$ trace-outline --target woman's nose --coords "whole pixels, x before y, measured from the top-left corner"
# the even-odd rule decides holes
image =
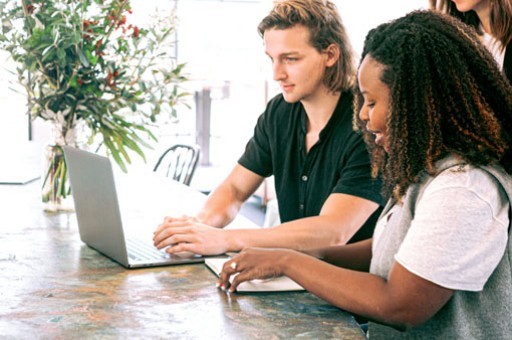
[[[367,110],[363,106],[360,110],[358,115],[360,120],[364,122],[368,121],[369,119]]]

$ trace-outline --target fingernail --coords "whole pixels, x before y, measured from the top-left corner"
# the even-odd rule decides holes
[[[221,285],[217,282],[215,286],[217,287],[215,288],[219,288],[220,286]]]

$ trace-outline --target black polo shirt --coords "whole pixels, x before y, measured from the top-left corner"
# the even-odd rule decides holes
[[[281,221],[285,222],[301,218],[319,215],[321,209],[328,196],[333,193],[342,193],[360,197],[376,202],[382,206],[384,201],[380,194],[380,181],[372,178],[369,155],[361,135],[352,129],[353,98],[351,93],[345,92],[341,96],[333,114],[328,123],[320,133],[318,142],[307,153],[305,144],[307,128],[307,118],[303,105],[299,102],[291,104],[286,102],[280,93],[269,102],[265,111],[259,118],[252,139],[248,142],[245,152],[239,160],[239,164],[259,175],[266,177],[274,175],[276,192]],[[372,236],[374,225],[380,211],[379,209],[351,241],[364,239]]]

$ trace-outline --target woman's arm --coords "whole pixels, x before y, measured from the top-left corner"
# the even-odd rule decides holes
[[[304,251],[304,253],[312,256],[339,267],[360,271],[368,272],[371,259],[371,255],[372,239],[368,239],[356,243],[345,245],[313,249]]]
[[[409,272],[399,264],[395,263],[387,279],[367,273],[335,266],[303,253],[291,250],[281,249],[262,249],[252,248],[243,251],[225,264],[219,280],[219,286],[233,292],[241,282],[284,275],[289,277],[313,294],[340,308],[378,322],[386,324],[402,330],[421,324],[429,319],[451,298],[453,291],[439,286],[421,278]],[[340,253],[348,257],[342,261],[341,256],[330,254],[331,258],[336,258],[339,263],[344,262],[350,267],[361,267],[350,262],[358,263],[362,257],[359,253],[362,248],[348,246],[339,248]],[[357,260],[350,260],[350,254],[353,250]],[[370,242],[365,242],[367,251],[371,251]],[[229,285],[229,280],[233,274],[237,274]]]

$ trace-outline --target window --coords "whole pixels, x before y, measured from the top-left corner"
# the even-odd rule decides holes
[[[170,13],[174,7],[177,11],[178,23],[176,53],[179,62],[187,62],[187,69],[192,80],[188,85],[189,91],[200,93],[205,88],[209,89],[211,96],[210,153],[209,162],[215,164],[234,163],[243,151],[246,142],[250,137],[257,118],[264,109],[266,101],[278,91],[273,81],[269,63],[263,52],[263,45],[256,29],[259,22],[271,8],[272,0],[156,0],[149,2],[141,0],[132,0],[134,20],[147,20],[156,7],[162,13]],[[426,8],[428,4],[427,0],[397,0],[387,1],[371,0],[349,1],[335,0],[356,52],[360,54],[365,36],[368,30],[380,23],[402,15],[414,9]],[[15,76],[9,73],[7,69],[15,67],[11,62],[5,63],[8,54],[0,50],[0,58],[6,67],[0,69],[0,98],[3,107],[2,122],[0,126],[0,153],[6,148],[13,148],[29,138],[24,96],[7,90],[10,81],[16,82]],[[194,141],[196,132],[196,109],[192,100],[192,109],[180,109],[180,124],[161,129],[161,140],[164,144],[169,139],[184,139]],[[34,139],[44,142],[48,135],[44,125],[39,123],[34,128]]]

